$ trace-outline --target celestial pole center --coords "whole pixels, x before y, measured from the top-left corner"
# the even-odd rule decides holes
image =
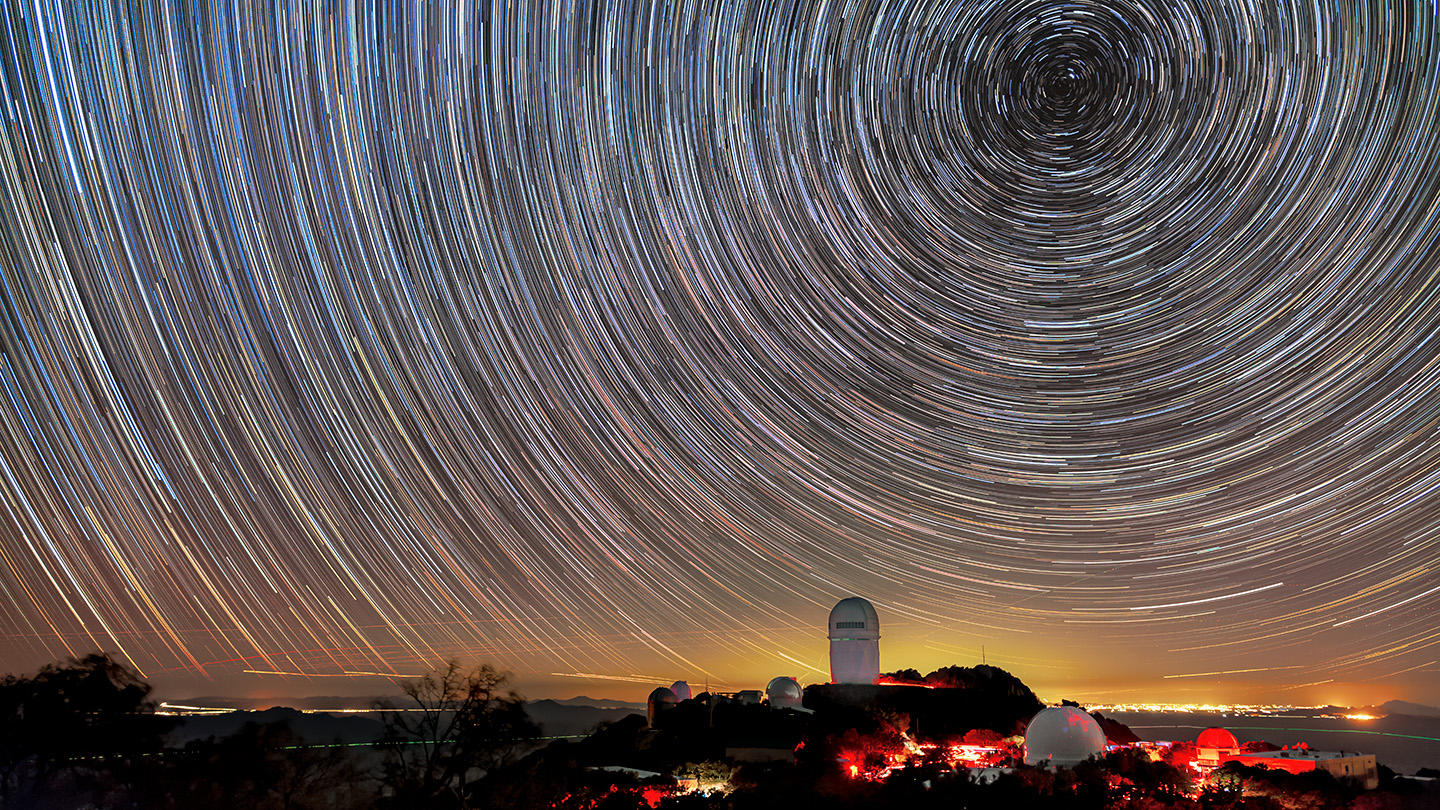
[[[1162,681],[1174,673],[1261,671],[1226,690],[1251,696],[1344,683],[1432,699],[1439,633],[1440,345],[1440,31],[1417,4],[1111,0],[609,2],[132,4],[37,1],[0,13],[0,280],[6,288],[0,330],[0,660],[30,663],[101,647],[166,678],[416,672],[452,656],[492,661],[527,678],[569,673],[757,683],[823,657],[825,611],[841,596],[865,595],[893,628],[881,665],[950,664],[986,645],[1002,666],[1058,689],[1093,689],[1086,672]]]

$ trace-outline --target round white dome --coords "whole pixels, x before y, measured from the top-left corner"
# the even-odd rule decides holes
[[[682,701],[689,700],[693,697],[692,690],[688,682],[681,680],[673,683],[670,688],[678,701]]]
[[[1076,707],[1047,707],[1033,717],[1026,729],[1024,762],[1029,766],[1047,762],[1057,766],[1070,767],[1092,756],[1104,754],[1106,743],[1104,732],[1094,718]]]
[[[781,676],[771,679],[766,688],[767,699],[773,709],[800,708],[803,698],[803,691],[800,685],[794,678]]]
[[[858,597],[849,597],[842,600],[835,605],[830,614],[828,627],[829,631],[828,637],[832,640],[857,640],[861,641],[876,640],[880,639],[878,615],[874,607],[868,600]]]

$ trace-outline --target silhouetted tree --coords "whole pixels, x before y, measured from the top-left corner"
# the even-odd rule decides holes
[[[388,803],[395,807],[470,808],[475,779],[514,761],[519,753],[540,730],[525,712],[523,698],[507,686],[508,678],[487,664],[466,670],[455,660],[444,667],[406,684],[403,689],[411,702],[401,708],[385,702],[376,707],[389,710],[382,715],[386,732],[382,740],[384,759],[381,777]]]
[[[1179,741],[1172,744],[1163,749],[1162,756],[1166,762],[1178,768],[1189,768],[1196,760],[1198,753],[1196,745],[1190,741]]]
[[[1121,799],[1145,796],[1164,801],[1174,801],[1185,797],[1194,790],[1194,777],[1188,768],[1181,768],[1163,761],[1152,759],[1148,751],[1134,748],[1123,748],[1106,754],[1103,760],[1104,769],[1114,777],[1111,781],[1111,802],[1117,802]]]
[[[309,744],[295,732],[287,721],[268,723],[249,722],[227,737],[189,744],[179,761],[173,791],[184,795],[175,805],[179,807],[198,807],[207,810],[339,810],[364,806],[373,791],[346,747]]]
[[[1293,774],[1283,770],[1252,766],[1232,761],[1223,764],[1207,777],[1209,805],[1216,806],[1222,803],[1214,800],[1219,797],[1213,789],[1219,788],[1235,807],[1273,807],[1282,810],[1340,810],[1347,808],[1360,791],[1354,784],[1338,780],[1326,771],[1319,770]]]
[[[118,808],[136,806],[134,791],[139,770],[151,771],[152,757],[161,751],[165,734],[173,727],[174,719],[155,715],[156,704],[149,699],[151,688],[136,671],[99,652],[44,667],[31,677],[8,675],[0,680],[0,805],[11,807],[62,807],[83,803]]]

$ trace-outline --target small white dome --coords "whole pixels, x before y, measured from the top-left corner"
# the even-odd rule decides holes
[[[1103,755],[1107,740],[1096,719],[1075,707],[1047,707],[1033,717],[1026,729],[1024,761],[1028,766],[1048,762],[1056,766],[1070,767],[1094,755]]]
[[[685,681],[681,680],[673,683],[670,688],[678,701],[690,700],[693,696],[691,686]]]
[[[796,679],[782,676],[772,679],[766,687],[766,693],[770,706],[775,709],[798,708],[802,705],[803,691]]]
[[[878,615],[873,605],[866,599],[859,597],[848,597],[837,603],[829,615],[828,636],[831,640],[851,640],[864,641],[880,639]]]

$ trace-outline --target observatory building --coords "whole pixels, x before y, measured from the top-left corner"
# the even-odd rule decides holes
[[[772,679],[767,686],[766,693],[769,705],[773,709],[777,710],[786,709],[800,709],[803,699],[803,691],[796,679],[782,676]]]
[[[1219,727],[1209,727],[1202,731],[1195,740],[1196,754],[1195,764],[1202,769],[1213,769],[1218,767],[1227,759],[1241,752],[1240,744],[1235,736],[1227,730]]]
[[[675,707],[678,701],[675,694],[670,688],[659,687],[651,692],[647,700],[647,720],[650,726],[654,727],[657,716]]]
[[[869,601],[859,597],[849,597],[836,604],[829,615],[828,634],[830,649],[831,684],[875,684],[879,677],[879,621],[875,608]]]
[[[1032,718],[1026,729],[1024,748],[1024,761],[1026,765],[1035,765],[1047,762],[1058,767],[1072,767],[1090,757],[1104,754],[1106,747],[1106,737],[1096,720],[1088,714],[1074,707],[1063,706],[1043,709]]]
[[[1283,770],[1297,774],[1312,771],[1326,771],[1338,779],[1348,778],[1358,780],[1367,790],[1379,787],[1378,767],[1375,754],[1340,751],[1316,751],[1304,746],[1268,752],[1242,753],[1229,757],[1225,761],[1239,762],[1244,765]]]
[[[691,686],[686,681],[680,680],[675,682],[670,686],[670,690],[674,693],[677,701],[683,701],[692,699],[693,695]]]
[[[1338,778],[1349,778],[1359,780],[1366,789],[1374,789],[1380,785],[1375,755],[1341,751],[1314,751],[1303,744],[1277,751],[1246,751],[1231,732],[1219,727],[1210,727],[1201,732],[1196,741],[1197,754],[1194,764],[1204,776],[1225,763],[1233,761],[1246,765],[1283,770],[1294,773],[1323,770]]]

